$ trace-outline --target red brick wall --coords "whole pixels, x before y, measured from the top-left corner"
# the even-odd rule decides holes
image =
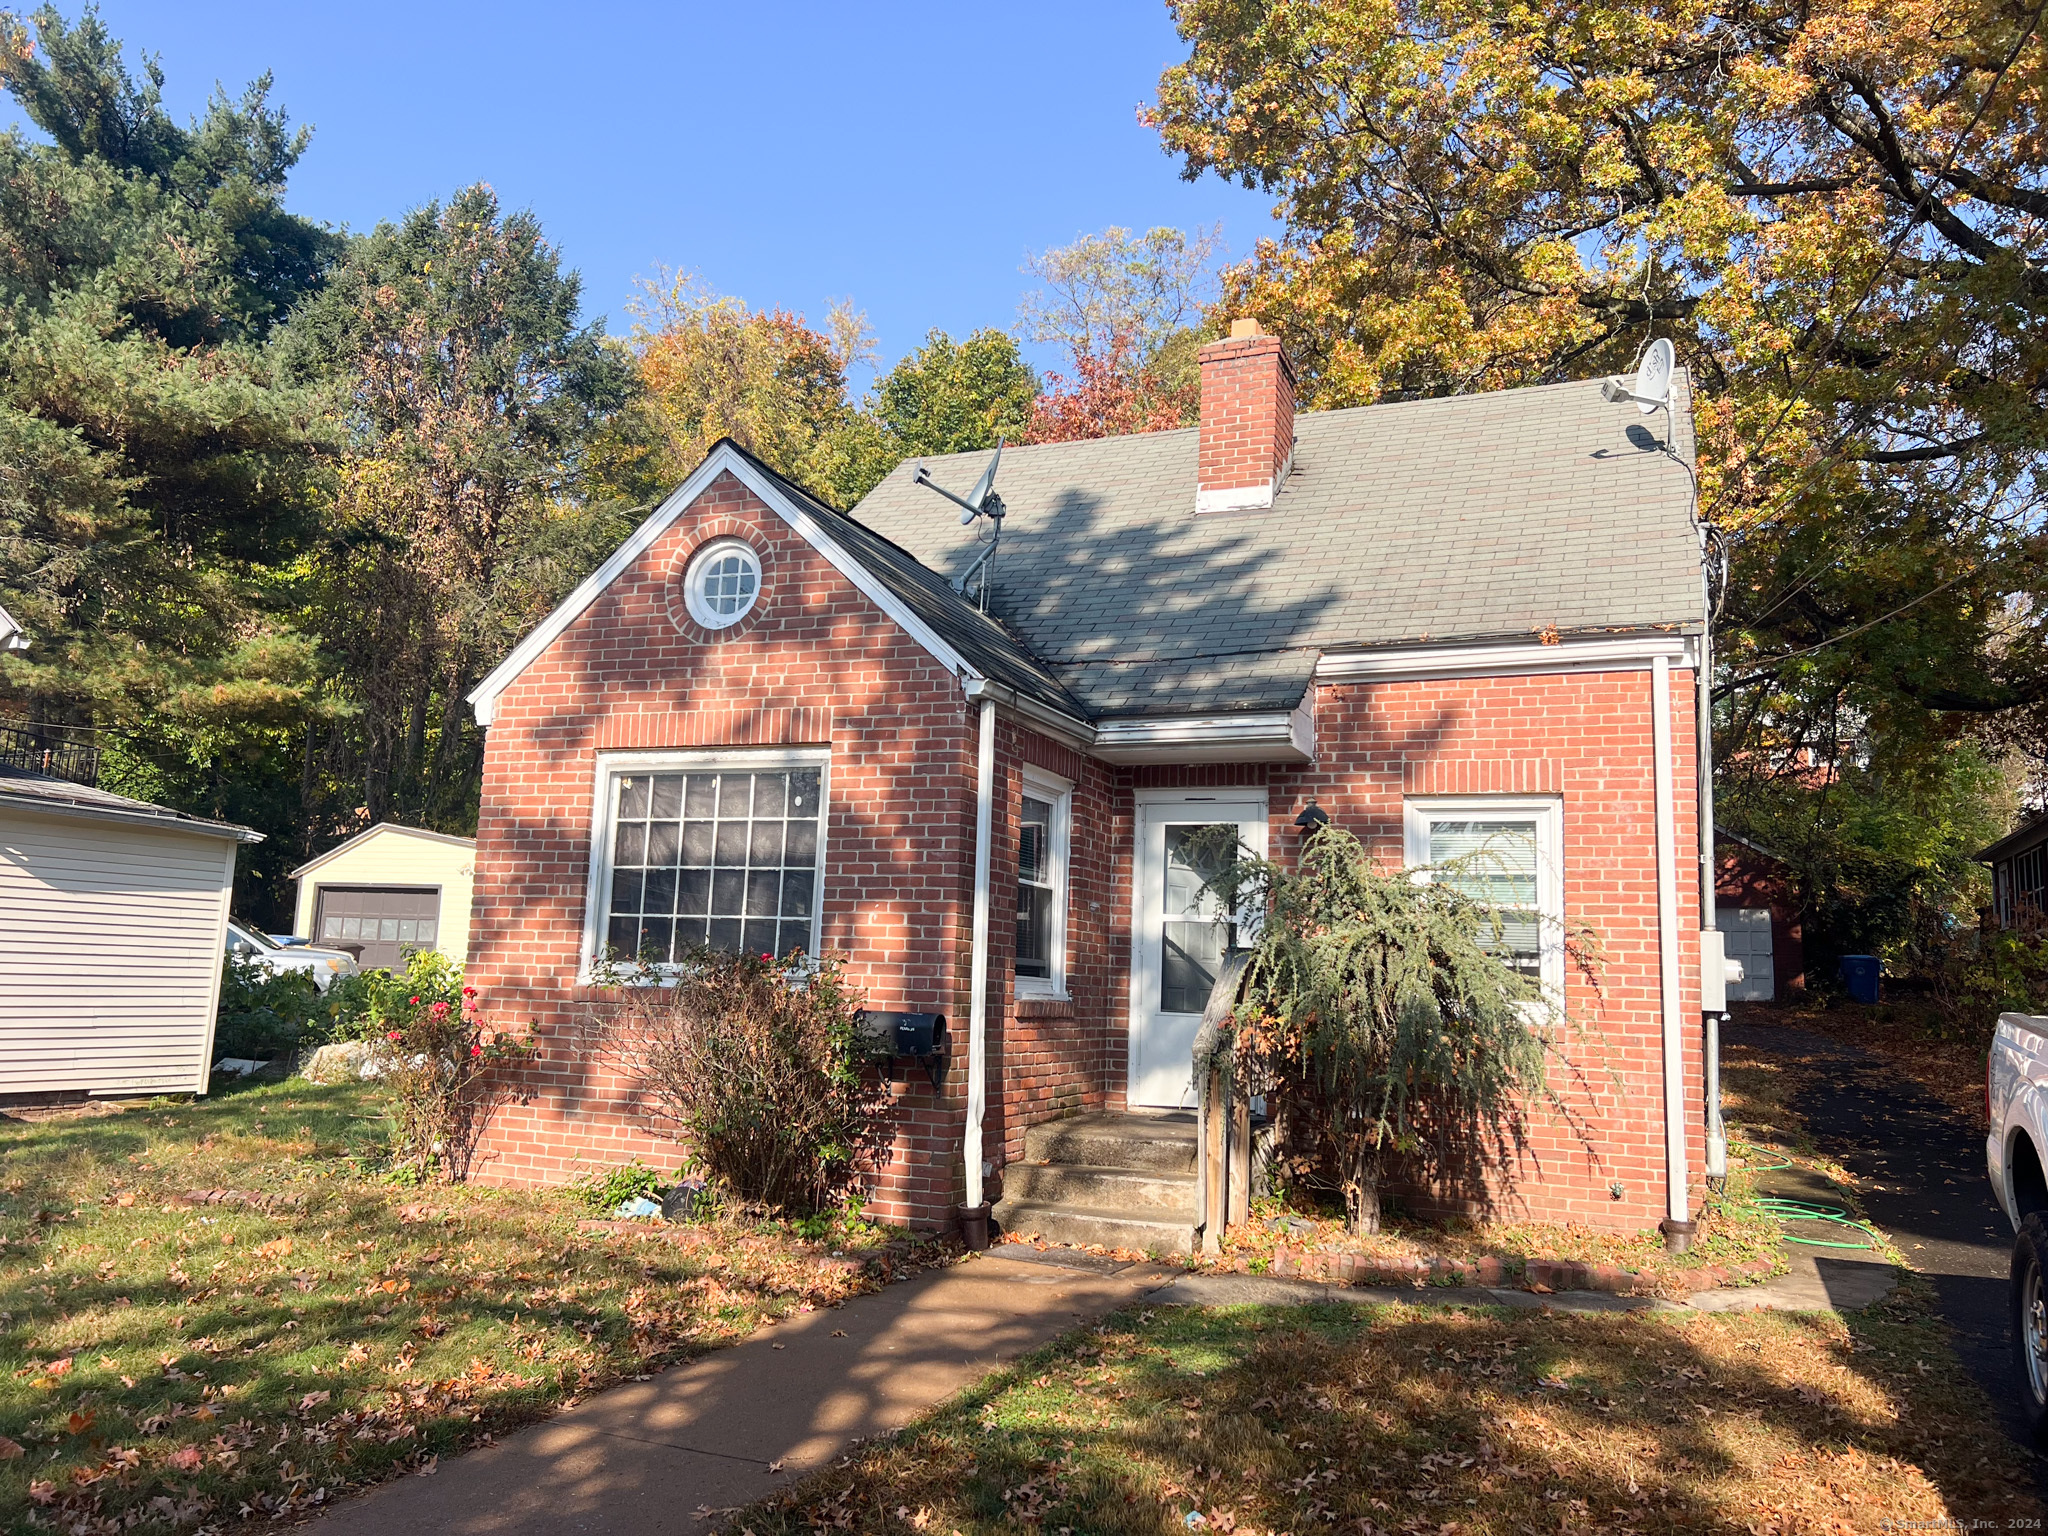
[[[1200,349],[1200,405],[1198,491],[1209,491],[1271,486],[1293,453],[1295,401],[1293,373],[1277,338],[1261,336],[1213,341]]]
[[[469,971],[489,1017],[504,1025],[533,1025],[547,1054],[528,1085],[531,1097],[496,1114],[480,1149],[478,1177],[491,1182],[557,1182],[634,1157],[673,1167],[681,1150],[648,1122],[635,1086],[586,1056],[573,1039],[578,1021],[608,994],[577,986],[588,872],[595,752],[602,750],[777,745],[830,746],[823,915],[824,947],[850,956],[850,971],[874,1006],[939,1011],[964,1024],[967,1008],[966,931],[970,918],[974,723],[959,684],[745,488],[724,476],[503,693],[487,740]],[[890,1219],[936,1221],[955,1200],[965,1070],[955,1070],[938,1096],[914,1069],[898,1092],[903,1114],[894,1157],[877,1182],[876,1210]],[[724,534],[746,537],[763,560],[763,598],[745,622],[714,636],[691,625],[679,599],[679,576],[693,549]]]
[[[1474,1187],[1410,1188],[1407,1196],[1418,1204],[1630,1230],[1653,1225],[1665,1215],[1660,969],[1657,943],[1651,699],[1651,672],[1318,686],[1316,768],[1267,768],[1274,856],[1291,860],[1300,843],[1293,819],[1312,792],[1323,809],[1392,866],[1404,861],[1403,797],[1426,795],[1558,795],[1562,802],[1565,907],[1568,924],[1592,927],[1606,954],[1599,986],[1568,974],[1566,1004],[1573,1026],[1560,1044],[1549,1076],[1562,1104],[1532,1109],[1511,1184],[1494,1178]],[[1691,673],[1674,670],[1672,682],[1676,856],[1691,1204],[1696,1210],[1703,1191],[1702,1034],[1697,985],[1698,902]]]
[[[575,1044],[576,1023],[608,995],[578,986],[596,751],[765,745],[830,747],[823,933],[875,1006],[945,1011],[953,1025],[956,1064],[937,1095],[915,1070],[898,1090],[902,1131],[874,1190],[877,1214],[926,1226],[942,1223],[959,1196],[977,727],[958,683],[744,488],[723,478],[504,693],[488,737],[470,972],[496,1022],[535,1027],[547,1052],[525,1099],[498,1112],[481,1147],[478,1177],[495,1182],[556,1182],[634,1157],[673,1166],[681,1150],[648,1121],[636,1088]],[[1596,929],[1607,953],[1601,986],[1567,980],[1574,1023],[1552,1076],[1563,1105],[1532,1110],[1513,1186],[1411,1188],[1412,1200],[1612,1228],[1644,1228],[1663,1216],[1662,1096],[1648,672],[1318,687],[1318,764],[1111,768],[1005,718],[999,723],[990,966],[988,1157],[1015,1161],[1029,1123],[1076,1108],[1123,1107],[1127,1071],[1133,807],[1137,788],[1265,786],[1274,856],[1290,859],[1298,846],[1293,820],[1309,793],[1392,864],[1401,861],[1404,795],[1506,793],[1562,796],[1567,917]],[[1074,782],[1068,930],[1069,1002],[1012,999],[1016,817],[1026,762]],[[1702,1153],[1689,673],[1677,672],[1673,705],[1689,1137],[1696,1181]],[[697,632],[676,598],[679,573],[695,547],[730,533],[746,537],[763,559],[763,599],[747,621],[717,636]]]

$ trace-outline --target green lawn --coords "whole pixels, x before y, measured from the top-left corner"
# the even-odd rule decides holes
[[[830,1255],[876,1249],[889,1234],[873,1231],[810,1244],[777,1225],[715,1223],[670,1230],[671,1241],[577,1231],[582,1211],[568,1193],[393,1185],[378,1170],[390,1129],[377,1090],[290,1082],[191,1104],[158,1103],[115,1114],[0,1126],[0,1516],[8,1529],[177,1529],[316,1507],[351,1485],[373,1482],[542,1415],[616,1378],[744,1336],[766,1319],[832,1302],[870,1282]]]
[[[1415,1533],[1880,1531],[1885,1520],[2039,1519],[2027,1472],[1960,1376],[1917,1291],[1861,1317],[1663,1313],[1593,1317],[1407,1307],[1165,1308],[1112,1318],[1028,1359],[919,1425],[734,1521],[755,1536],[790,1536],[821,1529],[922,1533],[1038,1532],[1186,1536],[1190,1529],[1257,1536],[1280,1532]]]

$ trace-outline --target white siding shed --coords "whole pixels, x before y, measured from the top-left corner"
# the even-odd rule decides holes
[[[49,777],[0,767],[0,1096],[64,1094],[112,1095],[206,1091],[237,849],[261,834]]]

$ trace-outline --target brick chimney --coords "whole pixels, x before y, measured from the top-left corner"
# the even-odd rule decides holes
[[[1206,344],[1199,352],[1201,401],[1196,512],[1203,514],[1269,508],[1291,462],[1294,445],[1295,377],[1278,339],[1264,333],[1255,318],[1233,320],[1228,338]]]

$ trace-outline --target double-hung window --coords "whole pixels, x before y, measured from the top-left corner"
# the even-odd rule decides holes
[[[1063,780],[1030,768],[1024,770],[1017,840],[1017,920],[1015,958],[1016,994],[1021,997],[1065,997],[1067,993],[1066,960],[1066,916],[1072,786]]]
[[[606,753],[599,758],[586,963],[610,959],[659,966],[678,963],[700,948],[783,957],[794,951],[818,953],[827,762],[823,752],[764,751],[720,753]]]
[[[1494,908],[1501,918],[1500,952],[1504,961],[1561,1000],[1565,967],[1560,803],[1553,799],[1474,798],[1409,800],[1405,806],[1407,863]]]

